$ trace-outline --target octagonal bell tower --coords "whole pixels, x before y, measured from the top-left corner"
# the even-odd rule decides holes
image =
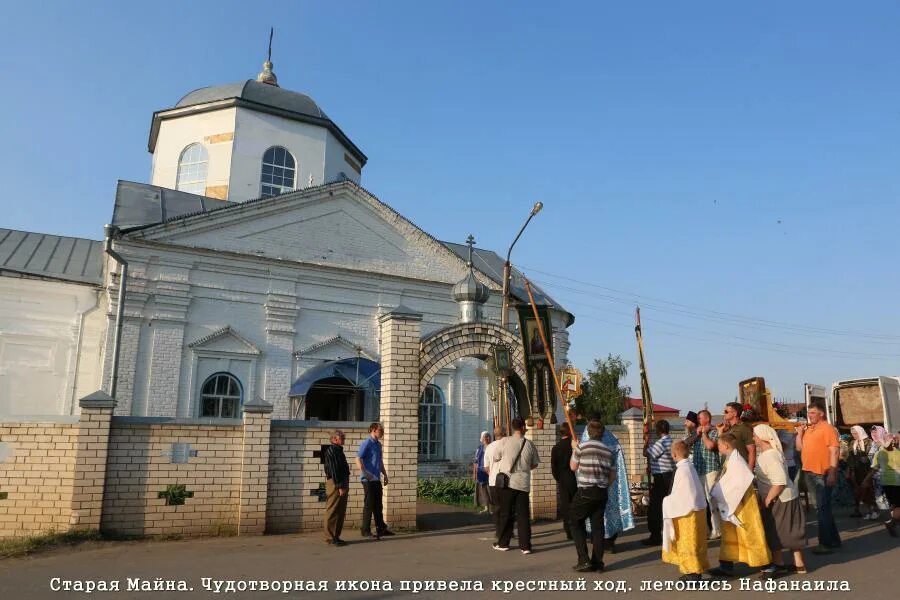
[[[174,107],[155,112],[152,119],[148,148],[152,155],[151,184],[230,201],[243,201],[282,194],[293,190],[345,179],[359,183],[367,157],[310,96],[280,88],[269,51],[270,55],[256,79],[197,89],[182,97]]]

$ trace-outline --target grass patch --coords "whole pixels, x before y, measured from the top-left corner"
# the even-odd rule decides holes
[[[52,549],[65,546],[73,546],[90,541],[96,541],[105,539],[99,531],[80,531],[78,532],[66,532],[62,533],[52,532],[24,537],[19,537],[7,539],[0,539],[0,558],[8,558],[25,556]]]
[[[474,507],[475,482],[470,479],[459,478],[453,479],[418,479],[417,484],[417,496],[431,502],[466,507]]]

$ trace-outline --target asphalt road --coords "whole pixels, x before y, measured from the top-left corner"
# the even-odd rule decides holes
[[[491,549],[492,532],[486,522],[453,508],[423,507],[423,517],[429,529],[377,541],[360,539],[355,531],[344,532],[349,545],[340,549],[323,544],[317,534],[221,538],[158,542],[98,542],[30,557],[0,561],[0,599],[139,598],[181,599],[238,597],[255,599],[332,597],[341,598],[487,598],[513,595],[490,591],[492,581],[576,581],[581,577],[570,569],[577,562],[573,546],[565,540],[559,522],[538,523],[534,528],[534,554],[526,556],[515,550],[500,553]],[[793,575],[781,581],[840,580],[848,582],[853,596],[874,600],[897,597],[897,574],[900,569],[900,543],[877,524],[842,516],[838,523],[845,541],[842,551],[826,558],[808,554],[807,561],[812,571],[806,576]],[[607,572],[586,576],[587,592],[512,592],[529,598],[576,597],[593,592],[594,581],[623,581],[635,598],[722,597],[722,592],[639,591],[643,580],[676,580],[677,568],[661,563],[659,548],[645,548],[638,543],[646,534],[643,523],[620,539],[620,552],[606,557]],[[224,581],[255,580],[325,581],[330,592],[235,591],[205,591],[202,578]],[[482,581],[485,592],[425,591],[415,594],[400,589],[400,580]],[[182,581],[194,591],[127,591],[128,578],[139,578],[153,585],[157,581]],[[120,592],[53,591],[52,587],[64,585],[64,581],[120,582]],[[365,582],[390,580],[394,590],[337,591],[337,580]],[[839,597],[837,593],[809,592],[776,592],[779,598]],[[739,579],[730,581],[735,590],[727,596],[767,597],[767,592],[739,592]],[[710,562],[716,563],[717,546],[711,545]],[[433,531],[442,521],[456,528]],[[814,522],[809,525],[810,536],[815,534]]]

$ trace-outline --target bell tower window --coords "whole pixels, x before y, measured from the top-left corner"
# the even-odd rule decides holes
[[[205,195],[206,185],[208,165],[208,154],[204,146],[198,143],[194,143],[187,146],[182,152],[179,158],[176,185],[177,190],[194,194]]]
[[[279,146],[273,146],[266,150],[262,160],[261,183],[260,196],[265,198],[282,194],[296,189],[296,166],[295,159],[287,149]]]

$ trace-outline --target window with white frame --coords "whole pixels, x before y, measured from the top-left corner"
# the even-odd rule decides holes
[[[208,166],[208,154],[204,146],[198,143],[193,143],[186,147],[181,153],[178,164],[176,186],[177,190],[200,195],[205,195]]]
[[[296,166],[295,159],[287,149],[279,146],[273,146],[266,150],[263,156],[261,176],[261,197],[265,198],[285,193],[295,189]]]
[[[418,454],[421,459],[427,460],[441,459],[444,455],[444,396],[442,390],[437,386],[430,384],[425,389],[419,402],[419,439]]]
[[[200,407],[200,418],[238,418],[240,414],[240,408],[242,400],[242,389],[239,380],[229,373],[216,373],[208,378],[204,383],[201,390]]]

